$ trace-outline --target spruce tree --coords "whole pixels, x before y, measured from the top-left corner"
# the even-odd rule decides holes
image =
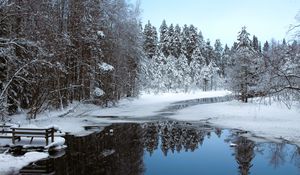
[[[149,57],[147,58],[152,58],[156,52],[158,39],[157,36],[157,32],[155,27],[151,25],[150,21],[147,21],[149,22],[145,25],[143,33],[143,46],[145,54]]]
[[[170,44],[170,54],[174,56],[175,58],[179,58],[179,57],[182,52],[181,47],[182,45],[181,30],[180,26],[177,24],[175,27],[175,29],[172,41]]]
[[[188,59],[189,63],[191,60],[191,58],[193,53],[197,46],[198,42],[198,37],[197,28],[192,25],[191,24],[188,30],[188,41],[186,45],[186,51],[187,51],[186,55]]]
[[[237,40],[238,40],[236,50],[234,54],[235,63],[232,68],[230,75],[231,89],[235,92],[239,94],[240,94],[240,99],[244,102],[248,102],[248,98],[254,95],[255,91],[255,85],[257,84],[258,58],[257,51],[255,51],[251,45],[251,41],[249,38],[250,34],[247,32],[246,27],[243,27],[241,31],[239,32]]]
[[[160,37],[159,46],[161,51],[164,55],[166,58],[169,54],[168,45],[169,45],[169,41],[168,30],[169,30],[165,20],[164,19],[160,27]]]
[[[218,73],[221,77],[222,76],[225,74],[221,71],[221,67],[225,67],[222,65],[224,64],[222,60],[222,56],[223,50],[221,42],[218,38],[215,42],[214,47],[215,59],[215,63],[219,70]]]

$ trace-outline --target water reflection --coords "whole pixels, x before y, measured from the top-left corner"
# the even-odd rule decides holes
[[[106,128],[101,132],[82,137],[66,136],[68,148],[65,155],[61,157],[39,162],[24,168],[21,172],[26,168],[28,173],[32,167],[40,164],[44,165],[48,163],[48,167],[52,168],[54,174],[83,175],[88,174],[119,175],[166,174],[164,169],[173,169],[174,171],[166,171],[170,174],[233,174],[247,175],[252,174],[283,174],[300,174],[300,149],[294,146],[281,143],[256,143],[244,137],[240,136],[240,132],[231,132],[199,123],[192,123],[172,121],[161,121],[141,124],[128,123],[126,124],[114,124]],[[235,143],[236,147],[230,147],[229,142]]]
[[[165,122],[149,123],[143,124],[144,134],[142,138],[145,148],[151,155],[154,150],[158,149],[159,139],[161,143],[160,148],[166,157],[169,151],[170,152],[174,153],[175,151],[179,153],[183,150],[186,151],[193,151],[199,147],[199,145],[202,145],[205,136],[210,135],[210,132],[214,130],[212,127],[201,125],[201,128],[197,123],[197,126],[193,126],[189,123],[181,123],[173,121],[167,121]],[[219,131],[221,135],[221,131]]]
[[[278,143],[276,144],[270,144],[269,148],[270,148],[271,155],[270,156],[270,164],[274,166],[274,168],[280,167],[279,166],[284,164],[286,160],[286,155],[287,153],[285,151],[285,144],[283,143]]]
[[[254,154],[254,148],[255,146],[253,141],[248,140],[244,137],[238,137],[236,142],[237,146],[235,148],[235,158],[238,164],[239,172],[239,174],[243,175],[247,175],[250,174],[250,168],[253,166],[252,161],[255,155]]]
[[[300,170],[300,148],[298,147],[296,147],[293,152],[292,156],[291,157],[291,161],[293,162],[295,166],[299,168],[299,172]]]

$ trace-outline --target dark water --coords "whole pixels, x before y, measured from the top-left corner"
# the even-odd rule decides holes
[[[20,173],[25,172],[32,174],[50,173],[62,175],[91,175],[95,174],[114,175],[138,175],[142,174],[151,175],[175,175],[198,174],[221,175],[232,175],[236,174],[247,175],[296,175],[300,174],[300,148],[286,143],[257,143],[241,136],[240,131],[235,131],[223,130],[199,123],[189,123],[169,121],[156,122],[139,124],[114,124],[106,128],[101,132],[82,137],[67,136],[67,143],[68,147],[65,154],[59,157],[37,162],[22,169]],[[229,143],[235,143],[236,147],[231,147]]]

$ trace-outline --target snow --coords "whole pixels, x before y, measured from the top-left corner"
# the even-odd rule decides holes
[[[47,158],[49,156],[48,153],[34,152],[29,152],[21,156],[15,157],[11,155],[3,153],[4,154],[0,154],[0,174],[16,174],[23,167],[33,162],[43,159]]]
[[[172,103],[179,101],[191,99],[195,99],[213,97],[219,97],[231,94],[231,91],[209,91],[205,92],[201,91],[195,91],[188,93],[176,93],[172,92],[166,93],[160,93],[156,94],[150,93],[151,94],[146,93],[142,93],[138,99],[131,100],[125,99],[120,101],[117,107],[107,108],[95,110],[88,113],[88,115],[93,116],[117,116],[121,117],[140,118],[153,116],[158,114],[160,110],[164,109],[166,107]]]
[[[300,146],[300,129],[299,125],[300,121],[300,108],[296,105],[289,109],[283,104],[276,102],[269,104],[265,104],[258,101],[254,101],[249,103],[242,103],[238,101],[232,101],[223,103],[207,104],[199,105],[183,109],[175,115],[171,116],[172,119],[190,121],[196,121],[200,120],[209,119],[209,122],[220,127],[224,128],[235,129],[239,129],[249,131],[253,134],[260,137],[278,139],[285,139]]]
[[[51,138],[49,138],[49,143],[46,147],[46,141],[44,138],[40,138],[34,137],[32,141],[31,142],[31,137],[22,137],[20,141],[16,141],[15,145],[20,145],[24,148],[39,147],[44,146],[45,150],[46,149],[53,147],[61,147],[64,145],[65,141],[66,140],[62,137],[54,137],[54,142],[50,143],[51,142]],[[8,146],[12,145],[12,139],[0,139],[0,146]]]
[[[103,90],[97,87],[96,89],[95,87],[94,94],[96,97],[100,97],[104,95],[105,93]]]
[[[142,93],[139,98],[129,99],[124,99],[119,102],[115,107],[106,108],[102,108],[96,105],[86,104],[73,103],[67,108],[63,110],[51,111],[46,111],[43,113],[39,114],[35,120],[26,120],[25,114],[17,115],[13,116],[11,122],[16,123],[22,124],[21,127],[49,127],[50,123],[61,131],[72,134],[78,136],[83,136],[89,134],[94,131],[86,131],[83,126],[94,126],[96,125],[104,128],[112,123],[133,122],[138,122],[135,120],[135,119],[140,118],[142,119],[151,116],[157,115],[159,111],[163,109],[172,103],[178,101],[190,99],[205,98],[209,97],[224,96],[232,93],[228,91],[217,91],[207,92],[199,91],[195,91],[190,93],[161,93],[157,94],[149,93]],[[71,110],[74,111],[68,115],[61,117],[60,116],[66,113]],[[112,118],[108,116],[115,116],[118,118]],[[130,120],[126,119],[130,116]],[[140,122],[143,122],[141,120],[137,121]]]
[[[44,148],[48,149],[46,148],[56,147],[60,147],[64,145],[65,141],[66,140],[62,137],[55,137],[54,140],[55,141],[51,143]]]
[[[230,143],[230,147],[236,147],[237,145],[238,144],[232,143]]]
[[[54,142],[50,143],[51,139],[49,137],[49,143],[46,147],[46,140],[43,138],[33,138],[32,143],[30,143],[31,138],[22,137],[20,141],[21,142],[16,142],[15,145],[20,145],[24,148],[36,147],[45,146],[45,150],[46,149],[53,147],[59,147],[64,145],[65,141],[66,140],[62,137],[54,137]]]
[[[99,69],[106,72],[109,71],[113,71],[114,69],[115,68],[111,65],[107,63],[103,62],[102,64],[99,64]]]
[[[110,150],[107,149],[101,152],[101,154],[105,157],[109,156],[115,153],[115,150],[114,149]]]
[[[102,38],[106,37],[105,36],[104,32],[102,31],[97,31],[97,35]]]

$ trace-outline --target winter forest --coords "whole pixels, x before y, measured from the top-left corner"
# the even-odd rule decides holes
[[[201,30],[192,24],[181,26],[164,20],[159,28],[152,25],[150,20],[145,26],[141,24],[139,4],[132,4],[124,0],[32,0],[28,1],[20,0],[0,0],[0,113],[2,120],[7,119],[9,115],[15,114],[22,110],[26,110],[28,119],[34,119],[39,113],[48,109],[62,109],[76,101],[104,106],[114,105],[119,100],[126,97],[137,97],[141,91],[152,92],[187,92],[199,89],[206,91],[222,89],[227,89],[234,93],[238,99],[246,103],[251,97],[269,97],[287,104],[291,101],[300,101],[300,46],[298,25],[291,26],[289,33],[294,35],[293,40],[279,39],[281,40],[262,41],[244,27],[236,29],[236,43],[222,43],[221,40],[211,41],[203,36]]]

